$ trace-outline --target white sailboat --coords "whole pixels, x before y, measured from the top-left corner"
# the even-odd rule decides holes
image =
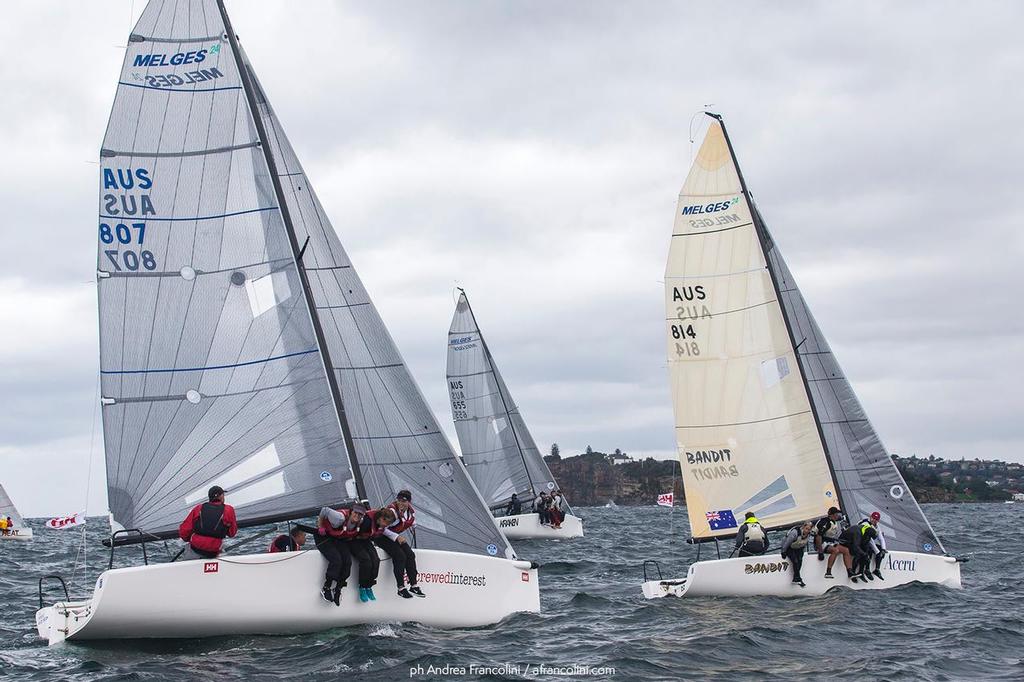
[[[10,497],[0,483],[0,516],[4,519],[10,519],[10,525],[0,532],[0,541],[7,540],[30,540],[33,536],[33,531],[31,527],[26,524]]]
[[[517,495],[523,509],[532,509],[533,500],[542,492],[550,493],[557,490],[557,485],[499,371],[474,315],[465,292],[461,290],[449,332],[447,352],[447,377],[453,417],[464,461],[469,472],[491,510],[500,515],[498,526],[508,539],[583,537],[582,521],[564,501],[564,517],[559,528],[542,522],[539,514],[533,511],[504,515],[513,494]]]
[[[666,275],[666,333],[678,449],[694,543],[734,538],[744,513],[752,510],[765,528],[787,530],[800,522],[823,517],[830,506],[838,506],[854,523],[877,510],[882,516],[880,527],[890,551],[881,570],[884,580],[850,584],[843,570],[825,580],[824,565],[815,560],[803,561],[804,589],[792,583],[792,569],[776,547],[763,556],[706,560],[693,562],[684,578],[644,580],[644,597],[727,595],[817,595],[839,584],[861,589],[882,589],[916,581],[960,587],[960,563],[948,556],[864,412],[806,304],[748,192],[721,117],[709,113],[711,123],[679,197]]]
[[[326,562],[315,549],[285,554],[262,553],[108,570],[99,575],[92,598],[59,602],[36,612],[38,634],[52,644],[65,640],[299,633],[358,623],[413,621],[443,627],[488,625],[518,611],[540,611],[536,565],[516,558],[424,400],[315,195],[230,24],[222,0],[151,0],[132,32],[102,150],[98,264],[102,406],[112,545],[176,536],[179,522],[212,484],[224,486],[242,527],[307,517],[324,505],[335,506],[366,498],[373,506],[389,503],[399,489],[411,490],[418,524],[411,537],[426,599],[402,599],[390,571],[380,571],[377,602],[359,602],[353,576],[338,608],[318,597]]]

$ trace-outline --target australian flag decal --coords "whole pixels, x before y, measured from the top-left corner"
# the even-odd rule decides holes
[[[713,531],[739,527],[731,510],[721,510],[719,511],[710,511],[706,512],[706,518],[710,528]]]

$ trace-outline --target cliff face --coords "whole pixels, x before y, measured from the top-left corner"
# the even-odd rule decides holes
[[[571,504],[582,506],[600,506],[612,501],[620,505],[651,505],[656,503],[657,496],[674,489],[677,505],[685,503],[678,461],[671,460],[633,460],[620,454],[610,456],[598,451],[565,458],[555,455],[544,457]],[[948,477],[948,482],[943,480],[927,460],[893,458],[918,502],[977,502],[1009,499],[1011,493],[1003,488],[989,486],[977,473],[978,468],[987,475],[989,470],[980,467],[1008,467],[1010,476],[1016,476],[1020,465],[995,462],[946,463],[939,460],[940,465],[949,468],[956,466],[967,472],[965,479]],[[1017,485],[1018,479],[1010,477],[1007,487]]]
[[[563,459],[551,456],[545,458],[561,489],[565,492],[570,503],[580,506],[600,506],[612,501],[621,505],[647,505],[654,504],[659,494],[669,492],[675,484],[676,504],[682,504],[682,491],[678,463],[651,459],[617,464],[612,464],[604,453],[595,452]]]

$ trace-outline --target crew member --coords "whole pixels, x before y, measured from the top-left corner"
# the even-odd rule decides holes
[[[351,508],[332,509],[327,506],[321,509],[318,519],[316,546],[328,563],[321,595],[325,600],[340,606],[342,589],[347,585],[347,579],[351,572],[352,556],[350,541],[356,536],[367,510],[362,503],[354,503]]]
[[[740,527],[736,539],[735,547],[739,550],[739,557],[762,555],[770,547],[766,532],[763,527],[752,512],[746,512],[745,521]]]
[[[887,554],[887,548],[884,535],[879,524],[881,516],[879,512],[875,511],[869,515],[869,521],[876,531],[878,535],[870,541],[869,547],[874,557],[875,568],[871,573],[880,580],[884,580],[880,568],[882,561]]]
[[[861,540],[859,527],[851,526],[844,529],[840,534],[837,545],[835,545],[834,550],[829,556],[825,578],[832,579],[831,569],[837,556],[842,556],[848,577],[852,583],[856,583],[859,563]]]
[[[200,504],[193,508],[179,527],[179,537],[189,543],[181,556],[182,560],[207,559],[215,558],[220,554],[223,538],[234,537],[238,530],[234,508],[224,502],[225,491],[219,486],[215,485],[208,490],[208,502]]]
[[[560,490],[558,490],[551,494],[549,508],[552,527],[556,529],[561,529],[561,524],[564,517],[562,510],[563,497]]]
[[[824,560],[826,553],[831,554],[838,541],[840,535],[843,529],[841,511],[835,506],[829,508],[826,516],[819,519],[814,529],[814,544],[820,561]]]
[[[377,523],[376,518],[378,510],[368,509],[365,514],[354,537],[349,541],[352,556],[359,566],[359,577],[360,601],[364,602],[377,600],[372,589],[376,583],[379,572],[380,560],[374,540],[382,535],[383,529]]]
[[[539,522],[543,525],[549,523],[550,515],[548,509],[548,497],[546,493],[542,491],[536,498],[534,501],[534,510],[539,516]]]
[[[4,535],[8,535],[8,522],[6,518],[0,516],[0,534]]]
[[[381,535],[374,539],[375,544],[385,551],[391,558],[393,571],[399,596],[406,598],[426,596],[419,587],[415,553],[403,533],[415,526],[415,513],[411,503],[411,493],[407,490],[402,490],[397,493],[395,501],[388,507],[394,514],[394,520],[383,528]],[[405,587],[407,577],[409,588]]]
[[[857,526],[858,532],[854,535],[857,542],[854,554],[854,573],[864,582],[875,579],[876,575],[881,578],[879,568],[884,545],[877,525],[880,520],[880,512],[874,511],[868,518],[861,521]],[[876,568],[874,572],[871,571],[872,557],[876,557]]]
[[[518,498],[516,493],[513,493],[510,501],[505,511],[505,516],[519,515],[521,512],[521,503]]]
[[[804,554],[814,526],[809,520],[800,525],[802,526],[791,528],[782,544],[781,555],[783,559],[787,559],[793,564],[793,583],[802,587],[806,586],[800,575]]]
[[[306,534],[300,527],[292,527],[288,534],[284,534],[280,535],[272,541],[269,550],[270,553],[297,551],[303,546],[306,540]]]

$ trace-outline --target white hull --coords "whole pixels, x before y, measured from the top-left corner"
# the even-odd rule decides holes
[[[541,524],[539,514],[535,513],[529,513],[496,518],[496,522],[507,539],[556,538],[570,538],[583,537],[583,527],[581,519],[572,515],[565,515],[559,530],[547,525]]]
[[[686,578],[681,579],[645,582],[642,586],[644,596],[649,599],[671,596],[779,596],[788,597],[819,596],[835,587],[845,587],[857,590],[874,590],[890,588],[914,582],[934,583],[953,588],[961,588],[960,564],[955,558],[898,551],[889,553],[882,562],[881,573],[884,580],[850,583],[840,557],[833,568],[834,579],[824,578],[826,562],[818,560],[816,554],[806,554],[800,574],[807,587],[802,588],[792,582],[792,568],[789,561],[784,559],[776,552],[762,556],[701,561],[690,565]]]
[[[31,540],[33,537],[33,532],[31,528],[17,528],[0,535],[0,541],[11,540]]]
[[[428,597],[409,599],[398,597],[390,561],[385,555],[374,591],[377,601],[363,603],[358,600],[357,563],[344,591],[340,608],[320,597],[326,563],[316,549],[295,553],[246,555],[109,570],[99,576],[92,600],[58,604],[36,611],[38,635],[53,645],[67,639],[162,638],[188,638],[242,634],[288,634],[312,632],[350,625],[383,622],[417,622],[440,627],[471,627],[496,623],[512,613],[540,611],[538,575],[528,562],[441,551],[416,550],[419,584]]]

